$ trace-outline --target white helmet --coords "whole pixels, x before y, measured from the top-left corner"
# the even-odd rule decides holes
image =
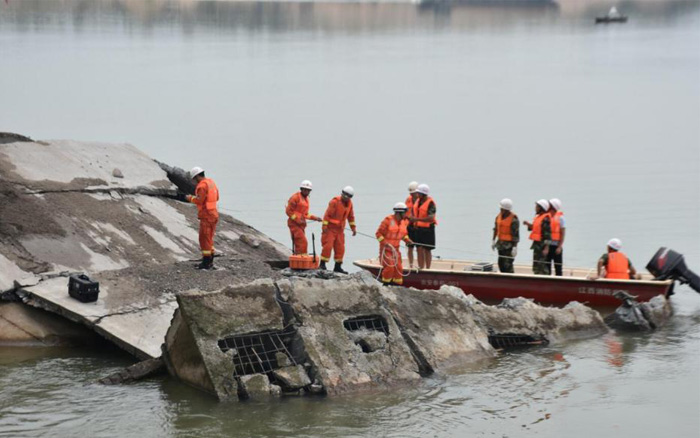
[[[499,204],[500,208],[505,209],[503,210],[511,211],[513,206],[512,200],[508,198],[505,198],[501,200]]]
[[[190,178],[192,178],[192,179],[198,175],[204,172],[204,169],[200,168],[202,167],[194,166],[189,173]]]
[[[541,199],[536,202],[537,205],[541,206],[544,210],[545,211],[549,210],[549,202],[545,199]]]
[[[430,189],[428,185],[426,184],[421,184],[417,186],[416,192],[426,195],[429,195]]]
[[[347,186],[342,189],[342,194],[344,194],[351,198],[354,196],[354,191],[353,187],[349,186]]]
[[[305,180],[300,183],[300,189],[305,189],[312,190],[312,182],[308,180]]]
[[[562,205],[561,201],[557,198],[554,198],[549,200],[550,205],[557,211],[560,211],[562,206]]]
[[[394,205],[393,210],[396,212],[405,212],[407,211],[407,207],[405,203],[401,202],[399,202]]]
[[[415,193],[418,187],[418,182],[414,181],[413,181],[409,183],[408,188],[409,193]]]
[[[619,251],[622,247],[622,243],[620,239],[616,238],[613,238],[608,241],[607,246],[617,251]]]

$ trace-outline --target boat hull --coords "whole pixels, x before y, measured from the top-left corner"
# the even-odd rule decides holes
[[[505,298],[525,297],[541,304],[555,304],[562,305],[574,301],[600,307],[614,307],[620,305],[620,300],[612,296],[616,291],[623,291],[637,297],[637,301],[644,302],[658,295],[668,295],[673,284],[670,280],[662,281],[591,280],[584,278],[507,274],[496,272],[453,272],[438,270],[409,271],[404,269],[404,286],[420,289],[438,289],[443,285],[455,286],[483,301],[498,302]],[[356,265],[377,276],[379,272],[379,266],[368,263],[355,262]]]

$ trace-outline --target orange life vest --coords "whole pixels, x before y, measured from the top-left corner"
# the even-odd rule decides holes
[[[608,255],[608,262],[606,268],[606,274],[605,278],[622,279],[629,279],[629,261],[627,257],[624,253],[618,252],[609,252]]]
[[[428,211],[430,204],[436,205],[434,201],[431,197],[427,197],[422,201],[419,199],[412,205],[412,209],[413,217],[418,218],[426,218],[429,216]],[[436,217],[433,217],[430,222],[414,222],[413,225],[417,227],[424,228],[428,228],[438,223]]]
[[[549,218],[550,217],[548,213],[541,213],[536,216],[533,221],[531,234],[530,234],[529,238],[534,241],[538,242],[542,240],[542,224],[545,218]]]
[[[560,211],[558,211],[553,215],[550,214],[551,236],[552,241],[561,241],[561,225],[560,218],[564,213]]]
[[[197,192],[202,188],[206,186],[207,192],[206,198],[203,203],[197,203],[198,210],[201,212],[205,210],[209,213],[218,213],[217,206],[217,202],[219,199],[219,194],[218,189],[216,185],[212,179],[208,178],[204,178],[197,184],[196,191]]]
[[[507,218],[503,219],[501,214],[499,213],[496,218],[497,239],[501,241],[509,242],[513,241],[513,237],[511,231],[512,222],[515,216],[512,212]]]
[[[309,210],[309,201],[308,197],[304,197],[300,192],[293,194],[288,201],[286,212],[290,221],[299,225],[305,226]]]
[[[347,207],[342,201],[342,196],[336,196],[330,201],[329,206],[324,216],[323,225],[331,225],[335,228],[345,229],[346,220],[350,219],[350,226],[355,227],[353,207],[352,201],[349,199]]]

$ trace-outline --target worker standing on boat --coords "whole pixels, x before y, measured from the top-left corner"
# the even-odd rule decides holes
[[[402,258],[400,252],[400,244],[403,240],[406,244],[413,243],[408,236],[406,215],[407,207],[405,203],[399,202],[394,205],[393,210],[394,214],[385,217],[379,226],[375,234],[379,244],[379,260],[382,267],[381,272],[381,280],[383,284],[388,285],[394,284],[399,285],[403,284],[403,277]]]
[[[517,253],[517,245],[519,241],[519,231],[520,225],[518,217],[512,212],[513,204],[511,199],[506,198],[499,201],[500,211],[495,220],[492,241],[492,249],[497,250],[499,255],[498,261],[499,271],[505,273],[514,273],[513,263]]]
[[[196,204],[198,211],[198,218],[200,222],[199,231],[199,240],[202,259],[196,269],[212,269],[214,256],[214,236],[219,217],[217,207],[217,203],[219,199],[219,192],[217,187],[212,179],[206,178],[204,170],[200,167],[194,167],[190,172],[190,176],[196,184],[195,195],[187,195],[187,201]]]
[[[632,279],[639,278],[635,269],[625,254],[620,251],[622,247],[622,242],[616,238],[608,240],[607,247],[607,252],[599,259],[597,267],[598,277],[617,279],[623,279],[627,280]]]
[[[540,199],[536,203],[535,209],[536,215],[532,223],[525,221],[523,222],[531,233],[529,237],[533,242],[531,248],[533,251],[533,273],[537,275],[550,275],[551,273],[549,262],[547,259],[551,237],[551,223],[548,211],[550,207],[548,201],[544,199]]]
[[[415,237],[412,241],[416,243],[417,251],[418,265],[419,269],[430,269],[432,259],[432,255],[431,251],[435,248],[435,226],[437,225],[436,212],[436,205],[433,199],[429,196],[430,190],[428,184],[419,184],[416,190],[417,197],[414,201],[411,215],[409,218],[409,223],[415,225]]]
[[[410,218],[411,216],[414,201],[418,196],[417,192],[418,182],[414,181],[409,184],[408,188],[409,194],[406,199],[405,203],[407,207],[407,217]],[[414,265],[414,250],[413,252],[414,245],[410,244],[411,245],[407,245],[407,251],[409,264],[409,268],[412,268]],[[415,230],[416,228],[413,224],[409,223],[408,228],[408,234],[410,239],[413,240],[415,239]]]
[[[291,234],[293,242],[293,253],[299,255],[307,255],[308,247],[308,242],[305,235],[306,220],[321,221],[320,218],[309,213],[309,196],[312,189],[312,183],[308,180],[303,180],[300,185],[300,191],[292,195],[289,199],[286,208],[287,221]]]
[[[345,235],[344,233],[346,221],[348,222],[354,237],[356,234],[356,226],[352,198],[354,195],[354,190],[351,186],[347,186],[341,190],[341,195],[334,197],[329,203],[323,218],[322,227],[322,238],[321,236],[322,248],[320,269],[326,270],[326,262],[330,261],[332,250],[335,254],[334,261],[335,261],[334,272],[346,274],[348,273],[342,269],[342,264],[345,251]]]
[[[563,268],[563,248],[566,232],[565,218],[561,210],[562,204],[560,200],[556,198],[549,200],[550,207],[549,212],[551,223],[551,240],[549,248],[549,252],[547,259],[551,270],[551,264],[554,263],[554,271],[557,276],[562,276]]]

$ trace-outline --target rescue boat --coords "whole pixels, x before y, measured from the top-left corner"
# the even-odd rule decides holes
[[[530,265],[514,265],[514,274],[497,272],[497,264],[459,260],[433,259],[431,269],[420,270],[403,268],[403,286],[421,289],[438,289],[445,284],[455,286],[487,303],[499,302],[503,299],[520,297],[529,298],[540,304],[562,305],[575,301],[598,307],[617,307],[621,301],[613,296],[617,292],[624,292],[635,297],[640,302],[648,301],[658,295],[669,296],[673,294],[674,281],[678,280],[682,283],[689,283],[691,288],[700,291],[700,279],[691,271],[686,268],[682,255],[661,247],[646,267],[653,274],[643,274],[640,280],[608,279],[592,279],[596,268],[563,268],[563,277],[553,276],[534,275]],[[381,268],[379,258],[354,261],[354,265],[378,276]],[[403,267],[408,266],[408,261],[404,258]]]

